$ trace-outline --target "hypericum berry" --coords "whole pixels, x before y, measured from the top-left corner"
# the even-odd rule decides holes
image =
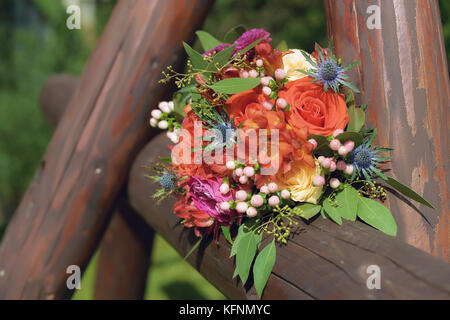
[[[347,165],[343,160],[341,160],[337,162],[337,169],[338,169],[342,171],[344,171],[346,169]]]
[[[282,199],[286,200],[290,198],[291,194],[290,193],[287,189],[285,189],[281,191],[281,195]]]
[[[221,193],[221,194],[225,195],[225,194],[229,193],[230,190],[229,185],[224,183],[224,184],[221,185],[219,189]]]
[[[282,98],[278,98],[276,101],[276,104],[279,108],[284,109],[287,107],[287,102],[286,100]]]
[[[168,128],[168,122],[165,120],[163,120],[158,123],[158,127],[163,130],[164,130]]]
[[[258,77],[259,74],[258,71],[254,70],[250,70],[249,72],[249,76],[252,78],[254,78]]]
[[[257,61],[256,59],[256,64],[258,67],[262,67],[263,65],[263,60],[262,59],[258,59]]]
[[[334,139],[332,140],[331,140],[330,144],[330,148],[335,151],[339,150],[339,149],[341,146],[341,144],[339,140],[338,139]]]
[[[268,189],[270,193],[276,193],[274,192],[278,191],[278,185],[276,183],[272,182],[268,184]]]
[[[265,185],[260,188],[261,193],[268,194],[269,192],[269,190],[267,185]]]
[[[279,197],[275,195],[269,198],[268,202],[270,206],[275,206],[279,205],[280,201]]]
[[[336,163],[335,161],[331,161],[330,166],[329,168],[330,172],[334,172],[336,169]]]
[[[246,184],[248,181],[248,177],[244,175],[243,174],[240,178],[239,176],[239,183],[244,184]]]
[[[283,80],[286,76],[286,74],[284,70],[282,69],[276,69],[275,72],[275,78],[278,80]]]
[[[174,102],[173,101],[169,101],[168,104],[170,112],[171,111],[175,110],[174,109]]]
[[[251,218],[255,217],[258,213],[256,208],[252,207],[249,207],[246,212],[247,216]]]
[[[262,104],[262,105],[265,109],[269,111],[273,109],[273,104],[269,101],[264,101]]]
[[[354,167],[352,164],[348,164],[345,169],[344,172],[349,175],[351,175],[353,173]]]
[[[316,140],[314,139],[309,139],[308,142],[313,145],[313,149],[316,149],[318,144]],[[320,156],[319,158],[319,163],[320,161]],[[321,156],[322,158],[324,157],[322,156]]]
[[[251,205],[254,207],[259,207],[263,205],[264,204],[264,200],[262,196],[260,195],[253,195],[251,199]]]
[[[171,110],[170,110],[168,102],[164,101],[163,101],[159,103],[159,106],[158,106],[161,111],[165,113],[170,113]]]
[[[240,73],[240,77],[243,78],[248,78],[249,76],[249,72],[247,71],[241,71]]]
[[[325,157],[321,163],[324,168],[329,168],[331,164],[331,159],[327,158],[326,159]]]
[[[150,123],[151,127],[156,127],[158,124],[158,120],[152,117],[150,120]]]
[[[254,176],[255,175],[255,171],[253,167],[245,167],[243,171],[245,176],[250,177]]]
[[[235,175],[238,177],[242,176],[243,174],[243,169],[241,168],[237,168],[235,171]]]
[[[230,170],[234,170],[235,168],[235,162],[231,160],[229,161],[227,161],[226,164],[226,168]]]
[[[262,90],[265,95],[269,96],[272,92],[271,88],[267,86],[264,86]]]
[[[167,132],[167,136],[171,141],[172,143],[177,144],[179,141],[179,137],[176,132],[169,132],[171,131]]]
[[[325,157],[324,156],[320,156],[318,157],[318,161],[321,165],[324,159],[325,161]]]
[[[345,155],[349,152],[345,146],[341,146],[338,150],[339,155]]]
[[[246,213],[246,212],[248,208],[248,204],[245,202],[238,202],[236,206],[236,210],[240,213]]]
[[[313,179],[313,185],[317,187],[320,187],[324,185],[325,183],[325,178],[322,176],[315,176]]]
[[[338,129],[333,132],[333,137],[336,137],[344,132],[342,129]]]
[[[348,152],[351,152],[354,148],[355,144],[354,141],[350,140],[349,140],[345,142],[344,145]]]
[[[224,211],[228,211],[230,209],[230,205],[229,202],[224,202],[220,203],[220,209]]]
[[[337,178],[333,178],[331,179],[330,180],[330,184],[331,188],[335,189],[339,187],[340,183],[340,182]]]
[[[161,110],[157,109],[154,109],[153,111],[152,109],[151,116],[154,118],[158,120],[161,118],[162,114]]]
[[[236,192],[236,200],[240,201],[244,201],[246,200],[248,195],[246,191],[244,190],[240,190]]]
[[[273,78],[271,77],[264,77],[262,78],[261,79],[261,85],[264,86],[268,86],[271,80],[273,80]]]

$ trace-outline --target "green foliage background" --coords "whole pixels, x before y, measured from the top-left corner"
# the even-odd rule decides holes
[[[43,119],[37,105],[40,90],[45,79],[54,73],[71,73],[79,76],[114,6],[115,0],[81,0],[81,2],[95,2],[97,7],[95,19],[95,28],[91,30],[68,30],[65,25],[67,16],[62,0],[0,0],[0,218],[0,239],[9,219],[14,211],[37,167],[54,130]],[[203,28],[220,39],[230,27],[241,24],[251,27],[265,28],[271,32],[275,44],[285,39],[289,46],[312,50],[315,41],[325,44],[325,26],[323,14],[322,1],[313,0],[217,0]],[[146,298],[151,299],[220,299],[224,297],[183,260],[162,238],[157,237],[150,270]],[[91,299],[95,282],[96,256],[90,264],[83,278],[82,287],[75,295],[75,299]],[[440,0],[441,12],[447,54],[450,60],[450,0]]]

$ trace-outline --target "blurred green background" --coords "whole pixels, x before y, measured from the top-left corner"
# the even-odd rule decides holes
[[[33,175],[51,137],[53,129],[44,120],[38,108],[38,98],[44,80],[55,73],[67,73],[79,75],[106,23],[116,1],[112,0],[0,0],[0,207],[0,240],[8,222]],[[312,50],[315,41],[326,45],[322,0],[217,0],[203,28],[220,39],[230,27],[241,24],[251,27],[262,27],[271,32],[275,45],[283,39],[292,46]],[[222,295],[189,265],[161,238],[156,237],[146,294],[146,299],[224,299]],[[73,299],[92,299],[95,280],[97,254],[83,276],[82,289],[76,292]],[[79,4],[82,12],[82,30],[68,30],[66,24],[68,4]],[[448,58],[450,58],[450,0],[440,0],[441,12]]]

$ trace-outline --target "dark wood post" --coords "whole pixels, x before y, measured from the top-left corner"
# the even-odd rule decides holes
[[[38,171],[8,227],[0,248],[0,299],[47,299],[68,298],[72,293],[66,286],[66,268],[70,265],[85,267],[96,247],[112,211],[113,204],[124,184],[133,158],[149,137],[148,109],[164,96],[165,88],[157,83],[166,65],[177,63],[183,56],[181,42],[190,38],[192,31],[199,27],[213,2],[209,0],[161,0],[157,1],[135,0],[121,0],[117,5],[96,49],[89,60],[81,79],[81,83],[59,125]]]
[[[369,105],[367,114],[371,122],[379,128],[379,144],[394,148],[391,175],[414,189],[436,206],[434,211],[416,203],[411,205],[402,199],[390,197],[390,208],[399,224],[398,237],[410,244],[434,255],[450,261],[450,232],[448,154],[448,134],[450,89],[446,57],[438,1],[434,0],[375,0],[371,1],[355,0],[324,0],[325,5],[329,36],[333,37],[338,56],[346,63],[362,61],[352,74],[352,81],[362,89],[358,101]],[[377,29],[376,24],[378,17],[381,29]],[[371,30],[367,25],[376,27]]]

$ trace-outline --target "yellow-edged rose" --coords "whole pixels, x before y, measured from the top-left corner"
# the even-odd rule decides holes
[[[285,54],[282,59],[283,60],[284,70],[287,76],[289,81],[293,81],[304,77],[307,75],[295,70],[300,69],[305,71],[316,68],[303,56],[300,50],[296,49],[290,49],[291,53]],[[310,56],[312,60],[316,60],[311,56]]]
[[[275,180],[279,187],[284,189],[288,188],[290,191],[292,200],[299,202],[306,202],[316,204],[320,198],[323,192],[322,187],[317,187],[313,186],[313,181],[314,177],[321,174],[321,170],[320,165],[316,162],[315,169],[302,161],[297,161],[292,163],[291,170],[284,174],[278,173]]]

